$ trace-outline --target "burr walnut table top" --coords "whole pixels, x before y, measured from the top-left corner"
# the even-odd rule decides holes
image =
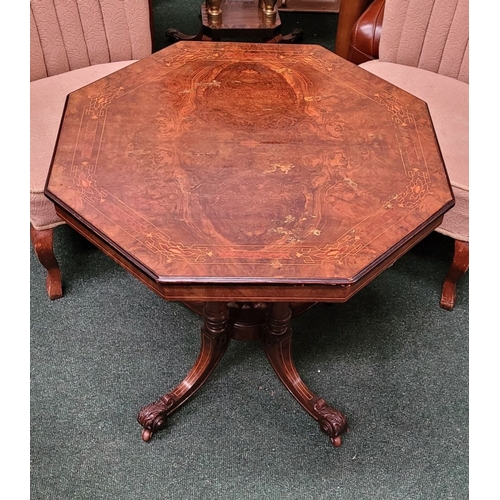
[[[426,103],[317,45],[294,45],[181,41],[75,92],[68,97],[45,193],[55,204],[60,216],[158,293],[171,300],[345,301],[440,224],[444,213],[453,206],[454,200]]]

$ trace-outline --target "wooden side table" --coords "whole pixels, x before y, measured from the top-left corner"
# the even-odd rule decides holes
[[[200,6],[202,26],[198,34],[194,35],[187,35],[174,28],[167,29],[166,36],[174,42],[182,40],[201,41],[220,41],[224,40],[257,41],[276,43],[295,42],[300,40],[303,34],[301,29],[296,29],[284,36],[281,32],[281,20],[278,11],[274,22],[270,22],[265,19],[259,5],[259,0],[223,0],[221,6],[222,14],[219,22],[212,22],[209,18],[205,1]]]
[[[348,427],[346,416],[312,391],[302,379],[293,361],[292,318],[318,302],[345,303],[437,227],[455,202],[426,103],[318,45],[181,41],[69,94],[45,191],[62,219],[165,300],[180,301],[203,316],[199,357],[181,383],[138,411],[144,442],[167,425],[168,417],[190,399],[209,378],[232,340],[259,340],[278,379],[337,447]]]

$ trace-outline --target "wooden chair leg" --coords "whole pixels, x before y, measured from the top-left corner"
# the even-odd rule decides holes
[[[460,278],[467,270],[469,266],[469,243],[464,241],[455,240],[454,253],[453,260],[444,282],[440,303],[440,307],[451,311],[455,304],[457,283]]]
[[[46,289],[50,299],[53,300],[62,297],[62,287],[61,272],[53,251],[53,229],[37,230],[30,224],[30,235],[33,246],[38,259],[42,265],[47,270],[46,283]]]

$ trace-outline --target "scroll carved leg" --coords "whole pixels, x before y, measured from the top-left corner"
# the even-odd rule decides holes
[[[328,406],[325,400],[314,395],[302,380],[294,364],[292,357],[292,331],[290,327],[291,311],[288,303],[274,303],[267,322],[263,339],[264,347],[267,357],[277,375],[288,390],[308,413],[318,422],[322,431],[328,435],[332,444],[336,447],[342,444],[341,434],[347,430],[347,421],[345,416],[339,411]]]
[[[444,282],[440,302],[440,306],[443,308],[451,311],[454,307],[456,298],[456,289],[458,280],[460,279],[467,270],[469,266],[469,243],[464,241],[456,240],[455,239],[453,260]]]
[[[228,323],[229,313],[226,303],[212,302],[206,302],[203,313],[204,321],[201,331],[201,350],[193,367],[185,378],[177,387],[154,402],[142,408],[139,413],[137,419],[139,423],[143,428],[142,437],[143,441],[149,441],[154,433],[166,426],[166,418],[183,404],[204,384],[218,364],[227,349],[230,340]]]
[[[62,282],[60,269],[53,251],[53,229],[37,230],[30,224],[30,236],[32,244],[38,259],[42,265],[47,270],[46,281],[46,289],[50,299],[52,300],[57,299],[62,297]]]

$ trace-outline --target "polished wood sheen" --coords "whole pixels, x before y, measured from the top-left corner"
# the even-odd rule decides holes
[[[62,218],[165,300],[180,300],[203,317],[202,346],[198,360],[180,386],[139,412],[145,441],[165,425],[166,417],[186,401],[206,380],[223,355],[229,338],[241,340],[261,339],[267,356],[281,381],[337,447],[348,424],[345,417],[308,389],[294,367],[291,355],[291,319],[318,302],[345,302],[435,228],[455,202],[425,103],[319,46],[181,41],[69,95],[45,192]]]

